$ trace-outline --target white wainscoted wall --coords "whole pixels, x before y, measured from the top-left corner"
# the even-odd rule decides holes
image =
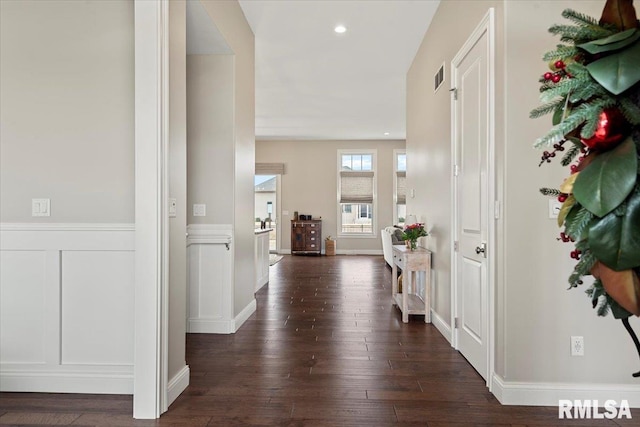
[[[102,393],[132,394],[133,389],[134,317],[134,224],[13,224],[5,223],[0,225],[0,391]]]
[[[270,233],[271,229],[258,230],[255,230],[255,254],[254,254],[256,273],[256,277],[255,290],[256,292],[269,282],[269,274],[270,260],[269,243]]]
[[[255,302],[251,311],[247,316],[244,311],[237,316],[234,315],[233,238],[233,227],[229,224],[192,224],[187,227],[188,235],[187,241],[188,271],[188,309],[187,332],[192,333],[234,333],[255,309]]]

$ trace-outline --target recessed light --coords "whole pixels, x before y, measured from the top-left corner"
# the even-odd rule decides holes
[[[384,132],[385,137],[386,136],[390,135],[390,133],[388,132]]]
[[[346,28],[344,25],[337,25],[334,29],[335,32],[340,34],[345,33],[347,29]]]

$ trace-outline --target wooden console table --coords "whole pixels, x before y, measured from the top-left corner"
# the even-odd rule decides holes
[[[431,287],[431,251],[421,248],[412,251],[404,246],[394,245],[393,250],[392,281],[392,300],[400,309],[402,313],[402,321],[407,324],[409,314],[416,314],[425,315],[425,323],[431,323],[430,303]],[[424,300],[418,295],[416,275],[418,271],[425,271],[425,295]],[[403,287],[402,292],[398,292],[398,279],[397,274],[398,268],[402,269],[403,275]]]

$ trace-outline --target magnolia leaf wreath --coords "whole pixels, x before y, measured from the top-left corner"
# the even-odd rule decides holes
[[[550,69],[540,79],[541,105],[530,113],[531,119],[552,113],[552,128],[535,142],[535,147],[544,149],[540,166],[559,156],[562,165],[569,167],[570,175],[558,188],[540,188],[541,193],[558,199],[562,204],[558,219],[559,226],[564,228],[559,237],[561,241],[575,243],[570,256],[577,261],[569,280],[570,289],[583,285],[583,276],[592,275],[595,279],[587,293],[598,315],[604,316],[611,312],[616,319],[620,319],[631,336],[640,356],[640,343],[629,323],[629,316],[640,315],[640,26],[632,0],[607,0],[600,21],[570,9],[565,10],[561,15],[572,23],[552,26],[548,31],[560,37],[561,44],[543,56]],[[639,371],[633,376],[640,377]]]

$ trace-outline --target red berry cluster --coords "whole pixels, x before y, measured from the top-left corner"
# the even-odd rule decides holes
[[[560,236],[557,240],[561,240],[563,242],[574,242],[575,240],[569,236],[564,232],[562,232],[561,231]]]
[[[558,71],[552,72],[546,72],[543,76],[545,81],[551,81],[554,83],[559,83],[563,76],[567,76],[571,78],[570,74],[566,72],[566,65],[563,60],[559,60],[554,63],[554,68]]]
[[[570,256],[571,258],[576,260],[580,260],[580,255],[583,253],[579,250],[577,249],[570,252]]]
[[[564,203],[567,199],[568,198],[568,194],[564,193],[560,193],[557,198],[557,199],[560,203]]]
[[[567,140],[563,140],[553,145],[554,150],[550,152],[548,151],[544,151],[541,158],[541,162],[539,164],[540,167],[544,162],[550,163],[552,158],[556,157],[556,152],[560,151],[560,152],[565,150],[564,146],[563,146],[566,141]]]

